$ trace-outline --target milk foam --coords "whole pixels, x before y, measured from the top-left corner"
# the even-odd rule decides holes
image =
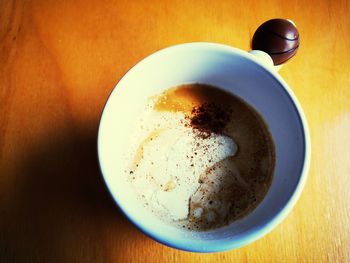
[[[149,110],[143,115],[132,137],[130,156],[127,157],[131,168],[126,171],[140,200],[152,211],[166,220],[177,220],[186,219],[189,214],[189,203],[190,199],[200,187],[199,178],[210,167],[230,156],[236,155],[237,147],[236,143],[228,136],[221,134],[212,134],[205,138],[198,135],[198,132],[187,125],[185,115],[180,112],[160,112]],[[138,152],[138,158],[135,159],[135,152]]]

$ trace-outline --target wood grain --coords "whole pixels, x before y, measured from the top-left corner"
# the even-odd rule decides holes
[[[218,1],[110,1],[104,0],[52,1],[0,0],[0,243],[0,262],[350,262],[350,190],[350,63],[349,59],[350,37],[349,1]],[[301,46],[296,57],[286,64],[280,73],[290,85],[301,102],[310,125],[312,142],[312,162],[307,184],[300,199],[292,213],[272,232],[258,241],[240,249],[214,254],[198,254],[179,251],[159,244],[140,233],[118,212],[101,182],[96,155],[96,136],[99,118],[105,101],[116,83],[130,67],[149,54],[164,47],[182,42],[201,41],[219,42],[247,50],[254,30],[264,21],[274,17],[290,18],[297,24],[301,37]]]

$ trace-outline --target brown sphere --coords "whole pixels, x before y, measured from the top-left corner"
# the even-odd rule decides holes
[[[253,37],[252,42],[252,50],[261,50],[269,54],[273,60],[274,65],[279,65],[284,63],[296,54],[300,44],[299,33],[297,29],[294,24],[289,21],[285,19],[271,19],[262,24],[256,31]]]

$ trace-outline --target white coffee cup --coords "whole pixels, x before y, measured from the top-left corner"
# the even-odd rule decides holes
[[[104,180],[113,198],[125,215],[142,231],[154,239],[169,246],[183,250],[201,252],[217,252],[239,247],[258,239],[270,231],[289,213],[299,197],[306,180],[310,158],[310,140],[306,119],[298,101],[290,88],[276,71],[267,55],[260,52],[253,54],[225,45],[210,43],[188,43],[170,47],[157,52],[144,59],[129,70],[116,86],[106,103],[100,123],[98,138],[98,155]],[[124,152],[128,151],[134,124],[140,115],[148,98],[161,93],[168,88],[186,83],[203,83],[217,86],[241,98],[252,106],[261,114],[268,125],[276,146],[276,166],[272,184],[266,196],[256,209],[243,218],[224,227],[204,232],[187,231],[168,224],[153,214],[138,201],[134,190],[124,174],[128,164],[123,161]]]

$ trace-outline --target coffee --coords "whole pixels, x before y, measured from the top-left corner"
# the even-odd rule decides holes
[[[263,119],[254,109],[241,99],[218,88],[203,84],[187,84],[168,89],[163,93],[151,98],[135,128],[135,134],[131,135],[130,149],[125,153],[126,160],[130,165],[130,169],[125,171],[140,201],[148,209],[165,221],[190,230],[207,230],[217,228],[228,224],[248,214],[262,201],[271,184],[275,162],[275,153],[273,140]]]

